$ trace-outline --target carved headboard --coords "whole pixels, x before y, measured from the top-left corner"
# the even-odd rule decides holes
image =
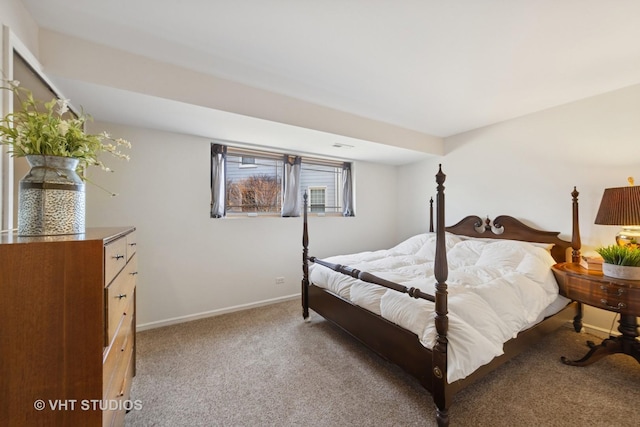
[[[554,244],[550,251],[553,258],[558,262],[567,262],[567,252],[571,247],[570,261],[579,262],[581,244],[578,220],[578,197],[579,193],[574,186],[572,193],[572,221],[573,225],[571,242],[558,238],[560,232],[545,231],[536,229],[528,226],[512,216],[504,215],[498,216],[492,222],[488,217],[484,220],[477,216],[467,216],[453,226],[445,227],[445,231],[454,234],[477,238],[503,239],[543,243]],[[433,224],[434,216],[433,197],[430,201],[430,224],[429,231],[433,232]]]

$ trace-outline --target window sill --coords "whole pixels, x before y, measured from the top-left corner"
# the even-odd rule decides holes
[[[295,217],[282,217],[281,215],[277,214],[261,213],[263,214],[253,213],[234,213],[232,214],[228,214],[223,218],[230,219],[242,219],[265,218],[302,218],[302,215]],[[316,217],[345,217],[339,213],[308,213],[307,215],[309,218]]]

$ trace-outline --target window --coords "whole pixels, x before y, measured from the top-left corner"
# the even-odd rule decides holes
[[[211,155],[212,217],[217,217],[247,215],[251,216],[264,215],[299,216],[302,211],[304,193],[308,198],[308,212],[314,213],[353,216],[353,207],[351,185],[351,164],[317,158],[295,156],[273,152],[243,149],[212,143]],[[347,200],[345,204],[345,193]]]
[[[310,212],[325,212],[326,208],[326,187],[309,187],[308,191],[309,197],[309,204],[308,204]]]
[[[239,166],[240,168],[247,167],[256,167],[256,158],[254,157],[242,156],[244,157],[240,157],[240,162]]]
[[[301,170],[301,198],[305,191],[308,193],[308,212],[319,213],[341,213],[342,209],[342,164],[338,165],[326,165],[309,162],[307,163],[303,162]]]
[[[271,158],[260,158],[237,155],[230,152],[227,157],[226,196],[226,213],[261,212],[270,213],[279,213],[281,208],[281,194],[283,161]]]

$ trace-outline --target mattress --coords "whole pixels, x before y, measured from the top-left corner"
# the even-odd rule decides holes
[[[510,240],[473,239],[446,233],[445,237],[449,270],[448,277],[448,366],[447,379],[449,383],[466,377],[480,367],[503,353],[503,344],[507,341],[544,318],[562,309],[570,300],[558,295],[558,287],[550,267],[555,263],[549,252],[550,246]],[[405,294],[344,275],[314,263],[310,268],[310,281],[416,334],[423,345],[431,350],[436,340],[434,303],[425,300],[415,299]],[[410,238],[390,249],[329,257],[326,261],[351,267],[406,286],[416,288],[435,296],[434,261],[436,234],[425,233]]]

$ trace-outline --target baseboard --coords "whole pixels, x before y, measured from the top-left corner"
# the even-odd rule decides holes
[[[620,335],[616,328],[612,330],[606,329],[596,326],[588,324],[583,324],[583,330],[588,333],[595,336],[602,338],[607,338],[612,335],[615,336]]]
[[[204,312],[157,321],[136,325],[136,331],[142,331],[196,320],[220,315],[243,310],[249,309],[300,298],[300,294],[286,296],[245,304]]]
[[[191,321],[220,315],[243,310],[259,307],[276,303],[298,299],[300,298],[300,294],[290,295],[241,305],[183,316],[152,322],[136,325],[136,331],[142,331],[177,324]],[[602,338],[607,338],[611,335],[619,335],[618,330],[613,331],[589,324],[583,324],[583,331]]]

